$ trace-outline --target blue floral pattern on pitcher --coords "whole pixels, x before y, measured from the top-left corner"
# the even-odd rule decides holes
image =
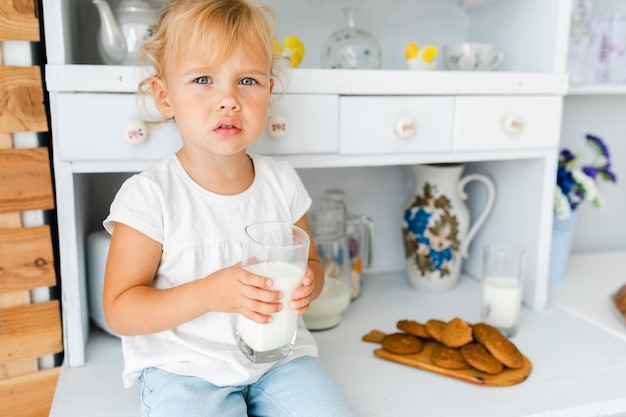
[[[452,214],[452,209],[449,196],[437,194],[435,186],[425,182],[422,194],[415,195],[414,199],[404,212],[403,223],[405,254],[406,258],[414,261],[418,270],[423,277],[427,277],[436,272],[442,278],[450,274],[451,265],[458,256],[459,244],[458,233],[458,220],[456,215]]]

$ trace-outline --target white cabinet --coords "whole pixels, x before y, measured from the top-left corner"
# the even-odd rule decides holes
[[[58,159],[64,163],[98,161],[115,161],[128,160],[153,161],[179,149],[181,145],[180,137],[172,125],[148,131],[147,121],[154,120],[154,114],[147,110],[151,102],[130,94],[57,93],[53,97],[52,105],[56,108],[54,124],[56,135],[64,139],[57,142],[55,147]]]
[[[248,149],[251,152],[277,155],[304,154],[334,154],[338,152],[339,100],[339,95],[324,95],[289,94],[276,96],[269,113],[266,131],[262,137]]]
[[[267,0],[276,9],[279,36],[298,34],[308,49],[301,68],[294,70],[285,93],[275,104],[270,115],[279,133],[262,137],[250,150],[270,154],[289,161],[302,172],[303,180],[315,198],[327,187],[347,187],[351,209],[372,215],[378,228],[372,274],[404,270],[398,213],[412,189],[408,164],[464,161],[466,172],[484,172],[494,179],[498,192],[492,214],[473,242],[465,268],[466,275],[479,276],[482,244],[493,241],[516,240],[528,248],[525,302],[532,309],[540,310],[546,305],[552,200],[563,96],[568,88],[564,69],[571,0],[498,0],[486,1],[432,0],[361,0],[361,26],[371,31],[381,42],[384,63],[382,70],[350,71],[319,69],[319,49],[327,36],[342,25],[341,6],[331,0]],[[142,101],[134,94],[142,74],[140,68],[100,65],[96,54],[95,35],[99,22],[94,5],[84,0],[43,0],[48,62],[45,76],[50,94],[58,214],[66,365],[71,367],[83,365],[89,327],[84,243],[88,233],[98,228],[120,181],[180,146],[176,130],[169,125],[150,130],[141,144],[126,143],[123,133],[129,122],[146,122]],[[465,41],[493,42],[506,54],[505,62],[498,72],[409,71],[404,69],[404,48],[407,42],[442,44]],[[475,215],[483,202],[470,200],[470,211]],[[503,131],[503,121],[518,133]],[[403,130],[403,122],[414,129]]]
[[[492,96],[472,97],[463,96],[457,98],[455,107],[456,119],[454,134],[454,150],[461,151],[494,150],[553,149],[558,145],[560,126],[552,121],[561,119],[561,98],[552,96],[542,97],[496,97]]]
[[[452,131],[454,124],[454,98],[425,96],[415,97],[352,97],[341,97],[340,138],[340,154],[352,155],[452,152]]]

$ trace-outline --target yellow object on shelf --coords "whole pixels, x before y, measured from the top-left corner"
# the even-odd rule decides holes
[[[409,42],[405,48],[405,57],[408,68],[418,70],[431,70],[435,69],[435,58],[439,52],[437,47],[430,45],[426,45],[421,48],[414,42]]]
[[[284,38],[282,45],[275,38],[273,39],[274,47],[277,53],[282,55],[290,59],[291,65],[294,68],[298,67],[299,64],[303,58],[305,53],[305,49],[304,45],[298,37],[294,35],[289,35]]]
[[[419,51],[419,47],[413,42],[409,42],[405,49],[405,58],[408,59],[412,59],[417,58],[418,53]]]
[[[430,45],[426,45],[428,46],[423,47],[421,51],[421,56],[424,61],[428,63],[433,62],[438,53],[438,49],[434,46]]]

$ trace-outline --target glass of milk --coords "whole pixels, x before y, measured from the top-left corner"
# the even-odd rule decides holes
[[[247,358],[256,363],[265,363],[279,360],[288,356],[292,353],[295,342],[298,323],[298,317],[290,307],[293,291],[300,286],[307,267],[310,239],[304,230],[290,223],[273,221],[252,224],[245,227],[245,240],[243,246],[242,268],[259,275],[266,276],[273,280],[272,290],[282,291],[283,297],[281,301],[284,309],[272,315],[274,320],[266,324],[257,323],[241,315],[237,319],[237,346]]]
[[[523,247],[516,244],[501,243],[487,245],[484,250],[483,267],[483,276],[481,284],[482,292],[482,321],[495,327],[502,331],[506,336],[510,337],[516,334],[519,322],[522,300],[523,274],[525,251]]]

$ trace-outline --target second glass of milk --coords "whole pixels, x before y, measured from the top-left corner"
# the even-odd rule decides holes
[[[492,244],[485,246],[483,262],[483,275],[481,284],[482,294],[482,321],[495,327],[502,331],[506,336],[510,337],[516,334],[521,311],[523,284],[524,248],[516,244]]]
[[[258,275],[267,276],[273,280],[272,289],[283,291],[283,310],[273,314],[273,320],[266,324],[257,323],[241,315],[237,318],[237,344],[242,353],[253,362],[258,363],[272,362],[288,356],[292,353],[295,342],[298,323],[298,316],[289,308],[293,292],[301,283],[308,261],[310,238],[303,229],[286,222],[271,221],[252,224],[245,228],[245,238],[242,263],[243,268]]]

